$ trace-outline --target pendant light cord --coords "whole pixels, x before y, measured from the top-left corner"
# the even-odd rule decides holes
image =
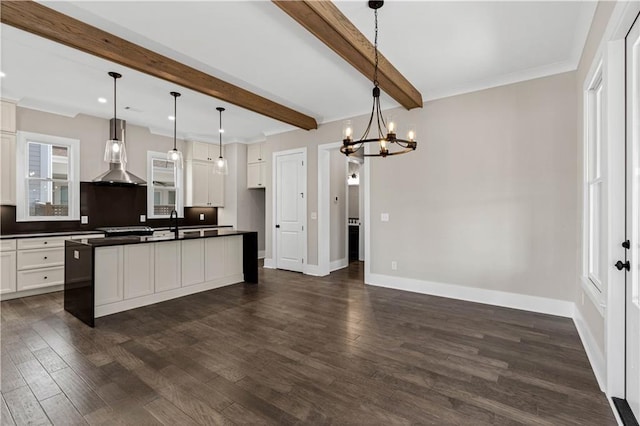
[[[178,150],[176,149],[177,127],[177,96],[176,94],[172,94],[174,97],[174,151]]]
[[[117,93],[116,86],[117,82],[117,78],[114,74],[113,78],[114,80],[114,119],[113,128],[114,140],[118,141],[119,140],[117,134],[117,111],[116,107],[117,99]]]
[[[222,111],[225,109],[221,108],[218,108],[219,114],[219,120],[220,124],[219,133],[219,158],[221,159],[223,158],[222,153],[222,128],[223,130],[222,123]]]
[[[375,31],[374,44],[375,56],[374,79],[374,86],[377,87],[379,86],[378,77],[378,65],[379,61],[378,54],[378,10],[376,9],[374,10],[375,20]]]

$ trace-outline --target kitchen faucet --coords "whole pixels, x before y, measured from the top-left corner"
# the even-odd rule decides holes
[[[176,240],[179,236],[178,221],[178,215],[176,210],[175,209],[171,211],[169,221],[170,219],[170,224],[169,231],[174,231],[175,235]]]

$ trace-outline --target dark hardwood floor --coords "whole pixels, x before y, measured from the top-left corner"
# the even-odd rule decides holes
[[[93,330],[63,311],[61,292],[1,303],[1,424],[155,424],[178,425],[207,424],[349,424],[377,425],[402,424],[490,424],[601,425],[616,424],[608,404],[598,387],[572,321],[568,319],[362,285],[362,267],[359,263],[320,279],[289,272],[260,269],[260,285],[235,285],[99,319]]]

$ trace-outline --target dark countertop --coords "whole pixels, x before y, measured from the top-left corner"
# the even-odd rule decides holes
[[[53,237],[75,235],[101,235],[104,233],[100,231],[65,231],[63,232],[45,232],[35,233],[13,234],[0,235],[0,239],[13,239],[36,238]],[[178,228],[182,230],[187,229],[206,229],[231,228],[231,225],[192,225],[188,226],[181,226]],[[156,231],[165,231],[169,230],[169,227],[158,227],[153,229]]]
[[[256,231],[241,231],[222,229],[211,229],[213,230],[187,232],[177,238],[173,236],[153,237],[155,236],[131,236],[119,237],[97,238],[92,238],[72,240],[67,240],[67,245],[85,245],[93,247],[103,247],[123,245],[150,243],[169,241],[177,241],[204,238],[232,236],[236,236],[252,234]]]
[[[66,231],[62,232],[48,232],[34,233],[14,234],[10,234],[0,235],[0,239],[15,239],[34,238],[53,237],[75,235],[103,235],[103,232],[99,231]]]

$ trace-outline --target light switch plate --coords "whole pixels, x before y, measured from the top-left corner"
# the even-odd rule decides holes
[[[140,215],[140,222],[146,222],[146,215]]]
[[[389,214],[387,213],[381,213],[381,221],[384,222],[388,222],[389,220]]]
[[[205,214],[203,213],[202,212],[199,216],[199,220],[202,221],[206,220],[205,219]]]
[[[317,212],[311,212],[311,219],[313,220],[317,220]]]
[[[81,224],[88,224],[88,216],[81,216]]]

